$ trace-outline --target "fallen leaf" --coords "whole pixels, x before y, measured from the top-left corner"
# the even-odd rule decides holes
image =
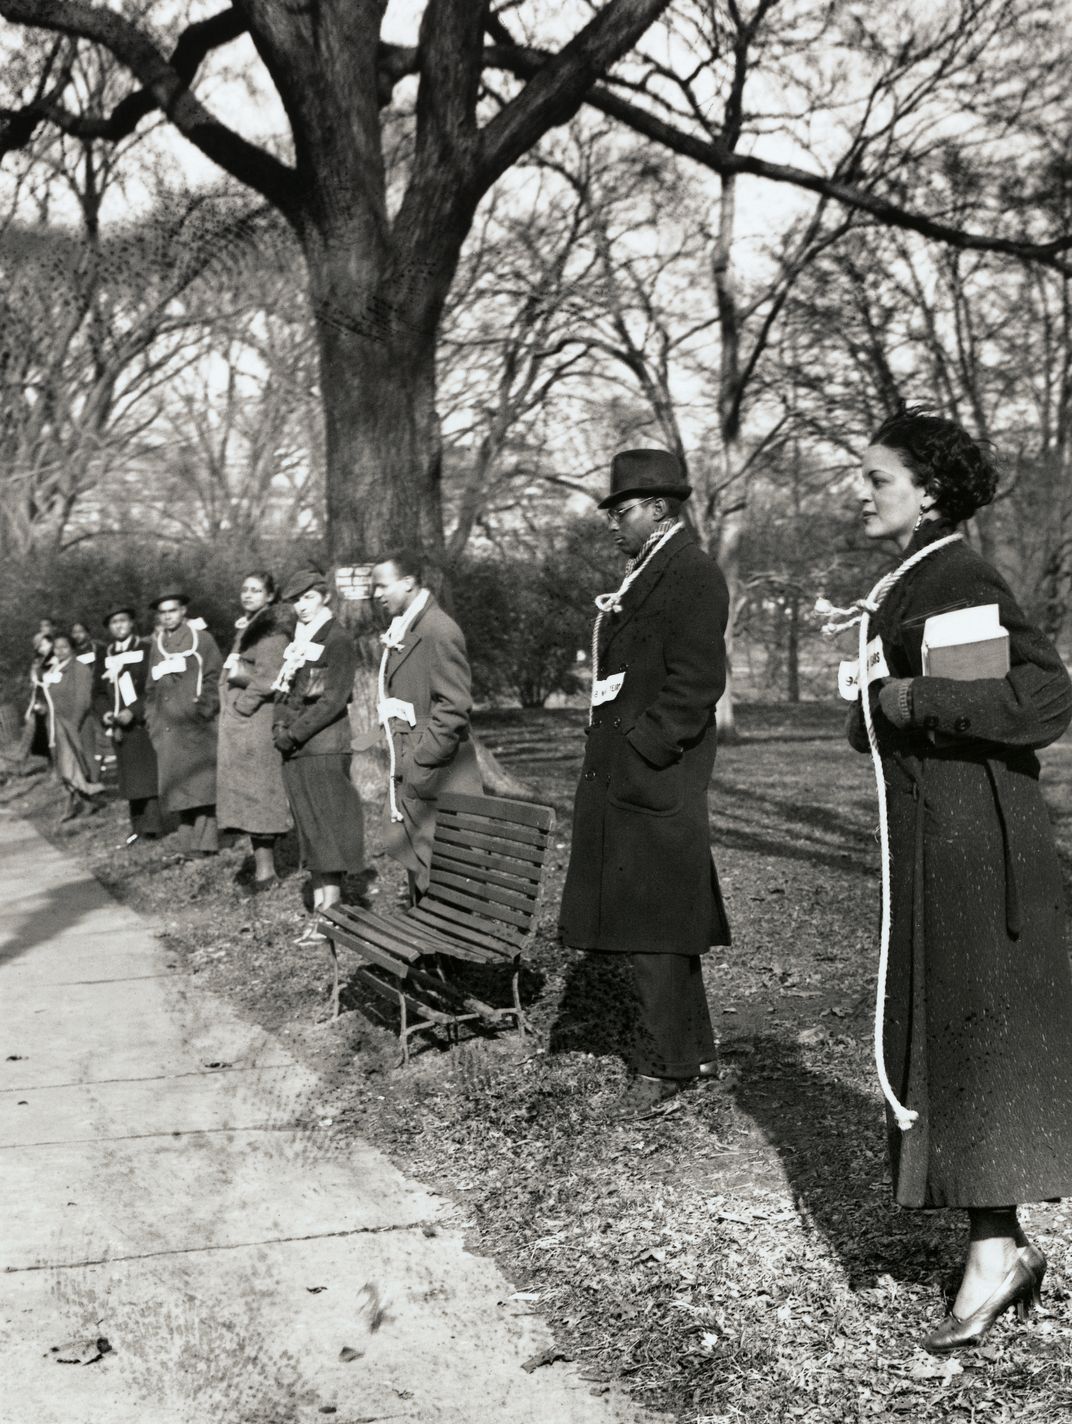
[[[953,1377],[964,1372],[963,1368],[957,1358],[949,1358],[944,1360],[930,1359],[922,1359],[915,1362],[909,1372],[909,1377],[917,1381],[941,1379],[945,1384]]]
[[[571,1356],[554,1347],[549,1348],[522,1363],[522,1369],[530,1373],[540,1367],[560,1361],[568,1362],[572,1360]]]
[[[340,1351],[338,1359],[342,1362],[347,1363],[362,1358],[364,1352],[345,1345]]]
[[[632,1258],[635,1263],[643,1263],[651,1261],[658,1263],[664,1263],[666,1258],[666,1252],[664,1248],[649,1247],[640,1252]]]
[[[307,1287],[306,1289],[308,1293],[314,1294],[318,1294],[326,1291],[327,1287],[322,1285],[311,1287]]]

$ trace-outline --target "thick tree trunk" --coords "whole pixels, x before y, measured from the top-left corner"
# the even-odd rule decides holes
[[[337,563],[365,563],[399,546],[420,548],[438,565],[442,562],[443,544],[440,492],[441,442],[436,403],[435,364],[435,326],[403,326],[389,318],[386,299],[369,299],[357,274],[344,292],[337,281],[327,282],[311,263],[319,346],[322,395],[325,413],[326,515],[330,554]]]

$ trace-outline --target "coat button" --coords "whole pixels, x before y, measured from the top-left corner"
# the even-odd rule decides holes
[[[614,729],[620,729],[623,720],[619,717],[614,717],[612,725]]]
[[[589,770],[584,773],[584,779],[587,781],[592,781],[595,779],[596,775],[595,771]]]
[[[962,716],[957,718],[954,724],[954,730],[960,733],[966,732],[971,727],[971,722],[968,717]]]
[[[594,728],[602,728],[602,718],[593,718],[593,719],[590,725]]]
[[[927,730],[933,730],[937,728],[939,724],[939,718],[932,714],[927,716],[923,720],[923,727]]]

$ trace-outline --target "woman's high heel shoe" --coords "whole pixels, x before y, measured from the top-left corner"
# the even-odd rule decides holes
[[[1025,1321],[1038,1302],[1040,1294],[1041,1274],[1045,1269],[1045,1260],[1037,1248],[1026,1247],[1019,1250],[1017,1261],[998,1288],[975,1312],[963,1319],[951,1312],[923,1342],[924,1348],[934,1354],[942,1354],[983,1344],[996,1320],[1011,1307],[1015,1307],[1017,1319]],[[1025,1252],[1033,1252],[1029,1263],[1025,1259]]]
[[[1033,1297],[1033,1306],[1038,1307],[1041,1303],[1041,1288],[1047,1267],[1047,1262],[1043,1253],[1034,1243],[1028,1242],[1022,1247],[1018,1248],[1018,1255],[1021,1262],[1032,1272],[1035,1282]]]

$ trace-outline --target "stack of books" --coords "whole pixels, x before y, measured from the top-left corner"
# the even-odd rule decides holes
[[[930,616],[925,622],[922,646],[922,669],[924,675],[959,680],[1004,678],[1010,667],[1008,631],[1001,627],[998,604],[986,604]]]

